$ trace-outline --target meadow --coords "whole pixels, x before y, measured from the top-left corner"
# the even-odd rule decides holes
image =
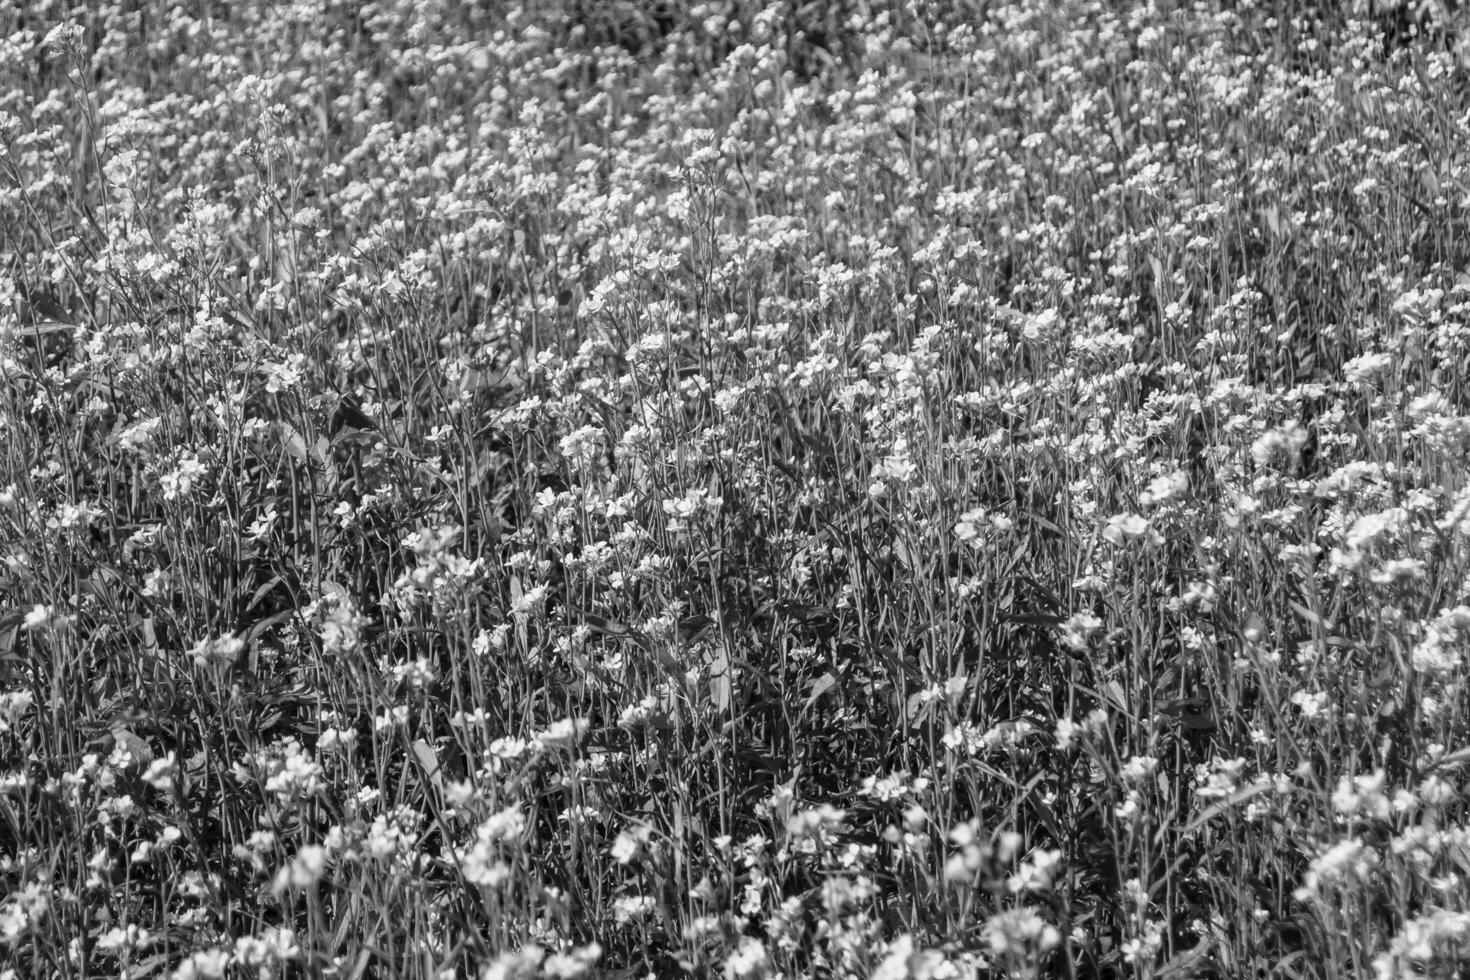
[[[339,978],[847,980],[1457,978],[1470,967],[1470,22],[1453,4],[1279,0],[840,0],[28,2],[0,7],[0,978]]]

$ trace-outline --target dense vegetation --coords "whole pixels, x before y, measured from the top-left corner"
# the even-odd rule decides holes
[[[920,2],[212,2],[36,2],[0,10],[0,977],[435,977],[439,978],[1455,977],[1470,969],[1470,670],[1470,52],[1445,4],[1062,0]]]

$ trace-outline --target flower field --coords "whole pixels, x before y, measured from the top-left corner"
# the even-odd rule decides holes
[[[920,980],[1011,978],[1456,978],[1470,975],[1470,18],[1448,2],[1257,0],[645,0],[34,2],[0,6],[0,978],[654,978]]]

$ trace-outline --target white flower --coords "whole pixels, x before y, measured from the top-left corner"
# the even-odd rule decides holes
[[[24,616],[24,625],[27,630],[37,629],[45,625],[51,618],[51,608],[45,605],[37,604]]]
[[[1141,782],[1157,769],[1158,762],[1156,758],[1149,756],[1132,756],[1124,766],[1122,770],[1122,775],[1127,782],[1134,783]]]
[[[1045,922],[1034,908],[1026,907],[1008,910],[991,917],[986,923],[981,934],[995,955],[1024,955],[1031,952],[1039,953],[1049,951],[1060,942],[1060,934],[1055,927]]]
[[[1141,514],[1132,513],[1110,516],[1102,534],[1105,540],[1116,546],[1121,546],[1127,543],[1139,542],[1148,547],[1156,547],[1164,543],[1164,539]]]
[[[542,965],[544,975],[559,980],[574,980],[587,974],[601,956],[601,946],[594,942],[585,947],[565,953],[558,953],[547,956]]]
[[[307,845],[298,852],[291,862],[277,873],[272,890],[278,895],[289,889],[304,889],[316,884],[324,874],[327,860],[327,853],[324,847],[317,845]]]
[[[1068,751],[1074,743],[1077,737],[1084,730],[1082,726],[1068,718],[1059,718],[1055,730],[1056,745],[1059,751]]]
[[[751,936],[744,936],[739,945],[726,962],[724,969],[725,976],[731,980],[744,980],[763,977],[770,964],[766,949],[760,940]]]
[[[1061,859],[1061,852],[1057,850],[1040,850],[1033,853],[1028,861],[1022,862],[1016,873],[1007,878],[1007,888],[1012,894],[1035,893],[1045,893],[1052,888],[1055,870]]]
[[[966,543],[975,543],[980,539],[986,528],[995,525],[985,507],[977,507],[963,512],[954,527],[954,532],[959,539]]]
[[[1323,714],[1326,708],[1327,697],[1325,693],[1312,693],[1297,691],[1290,698],[1291,703],[1297,706],[1305,718],[1314,718]]]
[[[1393,356],[1382,352],[1369,352],[1356,357],[1344,364],[1343,369],[1345,379],[1354,384],[1368,384],[1384,373],[1393,364]]]
[[[1311,899],[1319,894],[1321,886],[1351,880],[1367,880],[1379,862],[1378,854],[1369,850],[1359,838],[1348,838],[1329,847],[1311,862],[1302,887],[1295,892],[1295,897],[1303,901]]]
[[[537,976],[538,969],[545,956],[544,949],[531,943],[517,952],[500,954],[480,973],[480,980],[531,980]]]
[[[511,607],[511,614],[518,619],[524,619],[543,608],[549,587],[543,583],[528,589],[515,599]]]
[[[628,864],[642,854],[651,836],[651,828],[643,824],[636,824],[621,831],[610,848],[610,854],[620,864]]]
[[[173,980],[218,980],[223,977],[231,959],[231,953],[222,949],[212,949],[195,953],[183,962],[172,974]]]
[[[653,898],[645,895],[635,895],[631,896],[620,896],[614,900],[613,905],[614,916],[619,923],[624,925],[641,920],[655,909],[657,904]]]
[[[1102,628],[1103,623],[1100,618],[1085,612],[1078,612],[1061,624],[1062,641],[1068,648],[1078,652],[1084,652],[1088,647],[1089,638]]]
[[[1264,468],[1275,462],[1284,467],[1294,466],[1308,439],[1308,432],[1296,420],[1289,420],[1281,426],[1268,431],[1254,441],[1252,445],[1252,458],[1258,467]]]
[[[586,733],[589,724],[586,719],[568,719],[557,720],[545,730],[537,734],[535,738],[536,742],[543,750],[568,746],[576,742]]]
[[[261,366],[266,377],[265,390],[273,394],[292,389],[300,384],[306,358],[304,354],[294,353],[282,362],[264,362]]]
[[[1155,506],[1180,495],[1188,489],[1189,482],[1187,473],[1177,470],[1158,477],[1151,481],[1148,487],[1140,498],[1140,502],[1145,508]]]
[[[914,480],[918,472],[918,468],[911,456],[907,437],[900,436],[895,441],[890,454],[873,466],[871,477],[874,482],[891,481],[900,484],[907,484]]]
[[[204,667],[212,665],[231,666],[245,649],[245,642],[232,633],[209,639],[201,640],[189,651],[197,666]]]
[[[207,467],[192,454],[187,454],[181,457],[173,470],[160,476],[160,481],[165,499],[170,501],[187,498],[192,492],[195,482],[202,479],[208,472]]]

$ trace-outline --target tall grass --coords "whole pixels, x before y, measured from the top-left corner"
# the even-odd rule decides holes
[[[932,3],[160,3],[18,4],[0,13],[0,977],[875,977],[1455,977],[1470,969],[1467,656],[1470,652],[1470,54],[1444,5],[1062,0]]]

